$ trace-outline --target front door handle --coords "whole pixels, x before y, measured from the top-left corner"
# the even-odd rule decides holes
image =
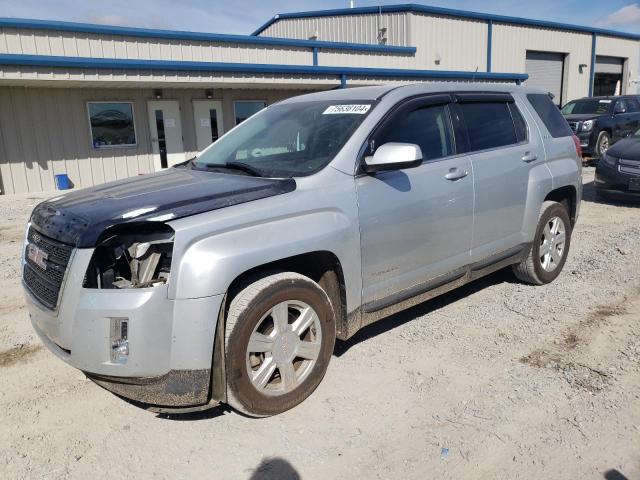
[[[534,153],[530,152],[526,152],[522,158],[522,162],[523,161],[527,163],[537,160],[538,156]]]
[[[461,179],[467,176],[469,172],[461,170],[457,168],[451,168],[444,178],[448,180],[453,181]]]

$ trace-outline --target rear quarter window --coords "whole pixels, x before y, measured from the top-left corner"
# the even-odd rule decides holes
[[[557,107],[546,94],[528,94],[527,99],[534,109],[548,130],[552,137],[556,138],[568,136],[572,136],[573,133],[566,120],[562,115]]]

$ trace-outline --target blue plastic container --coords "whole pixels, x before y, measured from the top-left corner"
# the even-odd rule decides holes
[[[55,180],[56,188],[59,190],[66,190],[71,188],[70,185],[70,180],[67,174],[59,174],[55,175]]]

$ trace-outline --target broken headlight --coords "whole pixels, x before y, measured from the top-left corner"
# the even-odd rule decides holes
[[[154,287],[166,284],[169,280],[174,237],[174,231],[166,225],[162,224],[151,228],[130,228],[104,236],[95,249],[84,279],[83,287],[88,288],[111,289],[124,289]]]

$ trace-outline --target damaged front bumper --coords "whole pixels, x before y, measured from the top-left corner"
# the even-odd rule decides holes
[[[172,407],[191,407],[211,402],[211,372],[217,319],[224,295],[218,295],[194,299],[169,299],[167,285],[135,289],[96,289],[81,287],[93,249],[77,249],[70,265],[57,310],[48,310],[26,290],[27,304],[33,327],[49,350],[65,362],[81,370],[96,383],[120,396],[150,405]],[[112,353],[114,320],[123,321],[127,323],[127,358],[115,360]]]

